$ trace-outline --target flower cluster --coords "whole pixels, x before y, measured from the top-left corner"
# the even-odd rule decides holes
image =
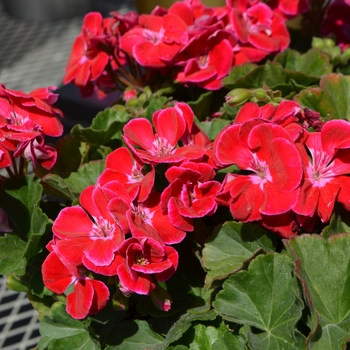
[[[246,1],[228,1],[226,6],[214,8],[205,7],[199,0],[176,1],[168,10],[157,6],[150,15],[144,14],[139,16],[133,12],[122,15],[114,11],[109,18],[102,18],[101,13],[93,12],[86,15],[82,28],[82,32],[76,39],[67,65],[64,83],[75,82],[85,96],[91,94],[95,88],[101,93],[117,89],[123,90],[127,86],[137,89],[153,83],[157,72],[172,77],[174,81],[189,86],[196,85],[209,90],[216,90],[222,88],[222,79],[227,76],[232,66],[246,62],[258,62],[270,54],[279,52],[288,47],[290,39],[286,24],[286,17],[281,10],[285,11],[283,4],[273,9],[260,0]],[[286,10],[289,16],[298,14],[297,10]]]
[[[20,163],[23,168],[23,160],[32,162],[34,167],[38,163],[47,169],[51,169],[55,162],[58,154],[54,148],[45,144],[45,135],[56,137],[62,135],[63,131],[63,127],[58,117],[63,116],[60,110],[51,105],[56,102],[58,95],[52,93],[53,87],[37,89],[27,94],[23,92],[7,89],[4,85],[0,85],[0,137],[1,141],[0,148],[0,168],[6,168],[10,175],[20,175],[21,171],[17,166],[15,159],[20,157]]]
[[[91,272],[107,276],[118,276],[120,290],[125,294],[135,293],[145,295],[157,293],[157,281],[166,281],[176,271],[178,264],[178,253],[171,245],[181,242],[184,238],[187,231],[193,231],[193,219],[213,214],[217,208],[216,195],[221,188],[221,184],[213,180],[215,173],[208,156],[210,141],[200,129],[193,123],[194,115],[189,106],[183,103],[176,103],[175,106],[158,111],[153,116],[153,123],[156,133],[153,132],[152,124],[146,119],[134,119],[124,126],[124,139],[129,148],[121,147],[109,154],[106,160],[106,168],[100,176],[96,184],[88,187],[80,195],[80,206],[67,207],[61,211],[53,225],[54,238],[47,247],[51,253],[44,262],[42,272],[45,285],[55,293],[62,294],[68,286],[73,285],[73,292],[67,296],[67,312],[75,318],[81,318],[99,311],[107,302],[109,295],[107,287],[101,282],[91,279]],[[155,167],[160,164],[168,165],[165,176],[168,183],[162,192],[157,192],[155,184]],[[169,302],[165,299],[161,307],[166,311],[170,308]]]
[[[107,302],[109,293],[106,285],[92,278],[92,273],[117,277],[119,289],[125,295],[132,293],[147,295],[157,294],[160,286],[156,283],[168,280],[178,267],[178,252],[171,246],[182,241],[187,233],[194,230],[194,219],[214,215],[219,205],[228,206],[235,220],[246,222],[260,222],[263,226],[285,238],[295,235],[302,229],[311,231],[319,217],[324,224],[329,221],[336,201],[340,202],[346,209],[350,209],[350,188],[349,173],[350,123],[342,120],[329,121],[323,125],[316,122],[315,115],[308,110],[303,110],[295,101],[282,101],[278,106],[269,103],[262,107],[250,101],[240,109],[234,122],[219,133],[214,142],[210,141],[194,122],[194,115],[188,104],[176,102],[174,106],[153,113],[152,122],[144,118],[131,119],[123,128],[123,138],[127,147],[118,148],[107,156],[105,169],[99,177],[97,183],[88,187],[80,195],[80,206],[66,207],[61,211],[53,225],[54,237],[48,247],[50,254],[43,264],[43,279],[46,286],[60,295],[71,285],[75,286],[67,298],[67,312],[75,318],[81,318],[99,311]],[[227,174],[222,184],[214,179],[217,171],[232,165],[238,166],[239,172]],[[165,183],[161,184],[156,174],[157,167],[164,167]],[[168,299],[160,303],[162,310],[168,310],[170,306]],[[317,131],[306,131],[311,124]]]

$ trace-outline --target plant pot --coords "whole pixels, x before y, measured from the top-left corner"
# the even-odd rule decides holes
[[[178,0],[146,0],[148,1],[142,0],[133,0],[135,1],[135,5],[138,12],[139,13],[151,13],[151,12],[157,5],[161,6],[165,8],[169,8],[172,4],[176,2]],[[202,3],[207,6],[211,7],[215,7],[224,6],[226,2],[225,0],[202,0]]]
[[[80,15],[83,15],[91,10],[91,0],[20,0],[2,0],[3,9],[10,15],[18,19],[36,21],[42,21],[59,20],[69,18]]]

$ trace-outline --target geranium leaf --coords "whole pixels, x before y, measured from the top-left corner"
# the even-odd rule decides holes
[[[231,123],[231,121],[229,120],[220,119],[218,118],[219,119],[214,119],[211,121],[205,121],[197,123],[199,127],[203,130],[210,140],[214,140],[215,138],[222,129],[227,125]]]
[[[212,94],[214,94],[210,91],[202,94],[200,96],[196,101],[192,101],[188,102],[188,104],[191,108],[198,119],[198,120],[202,121],[206,119],[209,115],[210,108],[212,100]]]
[[[4,275],[8,275],[12,273],[15,273],[19,275],[23,275],[25,271],[26,264],[26,260],[24,257],[27,245],[24,241],[23,241],[17,236],[13,234],[6,234],[2,237],[0,237],[0,248],[1,252],[0,257],[0,274]]]
[[[97,179],[103,171],[105,166],[105,162],[101,160],[91,161],[88,163],[84,164],[79,168],[77,172],[71,173],[69,177],[64,179],[58,175],[54,174],[49,174],[43,177],[42,180],[53,189],[56,196],[71,200],[72,201],[78,198],[83,189],[91,185],[96,183]]]
[[[115,105],[114,107],[108,108],[101,112],[94,118],[90,127],[85,128],[80,125],[77,125],[72,128],[71,133],[75,139],[85,142],[91,143],[97,145],[107,145],[110,140],[115,139],[119,139],[121,130],[125,123],[131,119],[131,117],[126,111],[126,107],[119,105]]]
[[[325,227],[322,231],[322,235],[324,238],[328,238],[332,235],[342,233],[350,233],[350,219],[348,213],[342,205],[336,203],[331,219],[328,226]]]
[[[309,49],[306,53],[302,54],[295,50],[289,49],[285,50],[274,58],[274,62],[279,62],[286,70],[293,71],[297,71],[311,76],[318,77],[331,72],[331,69],[329,61],[326,55],[323,54],[320,50],[316,49]]]
[[[350,270],[350,234],[333,235],[327,239],[319,235],[303,235],[284,242],[286,248],[295,261],[296,267],[296,273],[301,282],[312,316],[312,332],[308,338],[309,349],[344,349],[350,337],[350,297],[349,292]]]
[[[295,328],[296,323],[300,319],[303,305],[299,295],[296,278],[292,276],[293,262],[288,256],[274,253],[270,253],[266,255],[259,255],[251,262],[247,271],[241,271],[229,277],[223,284],[223,290],[219,292],[213,304],[215,310],[223,317],[231,321],[255,327],[262,332],[257,332],[252,329],[247,333],[250,349],[293,349],[298,350],[304,348],[304,338]]]
[[[110,333],[106,341],[107,346],[106,346],[105,350],[114,350],[118,349],[127,350],[136,350],[153,349],[156,345],[160,344],[165,340],[162,336],[154,332],[146,321],[138,320],[132,321],[125,321],[120,323],[116,325]]]
[[[230,71],[228,76],[227,77],[223,79],[223,85],[231,90],[230,86],[236,82],[239,79],[245,76],[252,71],[257,67],[257,65],[252,63],[244,63],[244,64],[233,66]]]
[[[226,278],[227,276],[240,270],[244,265],[258,254],[265,252],[273,251],[274,247],[274,243],[273,236],[270,235],[267,230],[256,224],[244,224],[231,221],[224,224],[205,244],[202,254],[202,264],[208,271],[205,282],[208,289],[214,281]]]
[[[50,192],[55,194],[58,197],[62,197],[69,200],[73,201],[76,197],[72,189],[67,183],[65,179],[56,174],[47,174],[49,175],[45,175],[42,179],[43,182],[51,187]],[[53,189],[54,191],[51,190]]]
[[[344,76],[341,74],[329,74],[324,76],[323,76],[320,82],[320,87],[313,88],[309,88],[300,92],[300,93],[293,98],[303,106],[318,111],[325,120],[338,119],[345,119],[350,120],[350,105],[349,101],[350,97],[350,76]]]
[[[243,338],[237,335],[235,335],[231,332],[227,331],[222,334],[222,336],[217,340],[216,340],[211,349],[214,350],[233,350],[231,349],[240,350],[244,350],[246,349],[245,344],[245,342]]]
[[[167,333],[166,337],[162,343],[151,349],[153,350],[160,350],[165,349],[172,343],[180,339],[187,330],[192,326],[192,322],[199,321],[210,321],[214,320],[217,316],[217,315],[213,310],[208,312],[200,314],[196,314],[186,313],[181,316],[178,321],[174,323],[174,324]]]
[[[76,173],[73,173],[65,180],[74,193],[79,194],[87,187],[97,182],[97,178],[101,175],[105,167],[105,162],[101,160],[92,161],[81,166]]]
[[[260,88],[266,85],[272,90],[280,90],[283,97],[294,92],[299,92],[306,87],[315,85],[319,83],[320,77],[307,74],[302,72],[285,69],[279,62],[272,62],[268,61],[264,65],[258,66],[250,72],[234,81],[230,81],[226,86],[228,89],[243,88]]]
[[[2,204],[2,208],[8,216],[9,222],[14,234],[4,236],[0,238],[2,244],[6,244],[7,248],[3,248],[4,256],[0,268],[0,273],[7,275],[13,272],[20,274],[24,274],[25,261],[35,256],[42,250],[41,237],[45,233],[48,222],[48,218],[39,207],[39,203],[42,195],[42,187],[37,180],[30,176],[21,178],[17,178],[6,181],[4,185],[0,196]]]
[[[52,312],[51,317],[46,316],[42,319],[40,327],[41,338],[38,345],[38,350],[50,349],[51,350],[67,350],[65,349],[76,350],[80,349],[95,350],[100,349],[100,345],[91,338],[87,329],[81,321],[75,320],[66,313],[65,308],[65,304],[58,302],[52,305],[51,312]]]

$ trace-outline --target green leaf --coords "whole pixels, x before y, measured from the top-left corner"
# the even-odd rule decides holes
[[[259,350],[268,349],[293,349],[298,350],[304,348],[303,344],[305,340],[301,334],[295,330],[295,326],[302,313],[302,304],[297,287],[297,279],[292,276],[293,262],[288,256],[275,253],[270,253],[266,255],[259,255],[250,263],[248,271],[241,271],[229,278],[223,285],[223,290],[219,292],[213,304],[215,310],[223,317],[231,321],[255,327],[262,332],[257,332],[252,329],[248,332],[248,341],[250,348]]]
[[[132,321],[125,321],[120,323],[115,326],[106,341],[107,346],[106,346],[105,350],[113,350],[117,349],[128,350],[142,350],[152,348],[157,345],[163,342],[164,338],[158,334],[152,331],[152,330],[146,321],[138,320]]]
[[[301,85],[300,86],[297,91],[303,87],[317,84],[319,81],[319,77],[312,76],[296,71],[290,71],[282,67],[281,63],[275,62],[268,62],[263,65],[257,67],[249,73],[226,86],[228,89],[241,88],[260,88],[266,85],[272,90],[281,90],[283,95],[289,94],[297,88],[297,84]]]
[[[228,76],[227,77],[223,79],[223,85],[229,89],[231,89],[232,83],[233,85],[236,81],[245,76],[256,68],[258,65],[251,63],[244,63],[244,64],[233,66],[230,71]]]
[[[338,203],[336,203],[331,219],[328,226],[325,227],[322,231],[322,235],[324,238],[328,238],[332,235],[342,233],[350,233],[350,220],[348,211],[341,205]]]
[[[211,348],[213,350],[233,350],[231,349],[238,350],[245,350],[246,348],[244,339],[237,335],[234,335],[232,332],[226,331],[219,339],[215,341]]]
[[[119,105],[115,105],[115,106],[108,108],[101,112],[94,118],[91,127],[85,128],[80,125],[75,125],[71,131],[71,133],[75,139],[97,145],[107,145],[110,140],[120,138],[120,133],[123,127],[132,117],[126,112],[125,106]]]
[[[91,161],[88,163],[84,164],[79,168],[77,172],[72,173],[68,178],[64,179],[59,176],[55,174],[49,174],[43,177],[43,181],[50,186],[57,192],[56,196],[61,196],[66,199],[73,201],[79,198],[81,192],[88,186],[93,185],[97,182],[97,178],[101,175],[105,167],[105,161],[101,160]]]
[[[169,331],[166,336],[166,337],[162,343],[151,349],[153,350],[160,350],[165,349],[172,343],[180,339],[187,330],[192,326],[192,322],[199,321],[210,321],[214,320],[217,316],[217,315],[213,310],[208,312],[200,314],[194,314],[188,313],[182,314],[178,321],[174,323],[174,324]]]
[[[66,179],[64,179],[58,175],[56,174],[48,174],[43,177],[42,180],[45,183],[55,190],[55,195],[58,197],[62,197],[69,200],[73,201],[76,197],[76,195],[73,191],[71,187],[67,184]]]
[[[42,251],[43,245],[41,241],[49,221],[47,217],[38,206],[42,195],[42,187],[39,183],[39,180],[35,180],[31,175],[25,177],[7,180],[4,185],[0,196],[2,204],[2,208],[8,216],[10,225],[14,233],[0,238],[0,243],[3,248],[3,255],[0,259],[0,273],[7,275],[14,272],[20,275],[24,273],[26,261],[35,256]]]
[[[211,121],[207,121],[199,122],[198,125],[205,133],[210,139],[210,140],[214,140],[221,130],[226,126],[232,122],[229,120],[220,119],[218,118],[219,119],[214,119]]]
[[[344,76],[341,74],[329,74],[322,77],[319,88],[309,88],[302,91],[293,98],[303,106],[318,111],[325,120],[338,119],[345,119],[350,120],[350,76]]]
[[[75,194],[81,194],[82,190],[91,185],[94,185],[97,181],[98,177],[100,176],[103,171],[105,167],[105,161],[92,161],[85,164],[80,167],[76,173],[72,173],[66,180],[66,182],[70,187]]]
[[[318,350],[327,349],[337,350],[344,349],[350,337],[350,296],[349,292],[350,274],[350,234],[338,234],[326,239],[319,235],[303,235],[284,242],[286,248],[295,261],[296,267],[296,273],[301,282],[304,290],[304,294],[310,308],[312,317],[312,332],[308,339],[309,348]]]
[[[12,273],[23,275],[25,271],[26,264],[26,260],[24,257],[27,245],[26,243],[22,241],[19,237],[13,234],[6,234],[2,237],[0,237],[0,252],[1,250],[0,258],[0,274],[4,275],[8,275]]]
[[[274,62],[278,62],[287,70],[291,71],[295,71],[319,78],[327,73],[331,73],[330,64],[327,56],[323,54],[320,50],[316,49],[309,49],[306,53],[302,54],[295,50],[287,49],[282,52],[275,57]]]
[[[200,95],[200,96],[197,101],[192,101],[188,102],[188,104],[191,108],[198,119],[198,120],[202,121],[209,117],[209,113],[211,105],[212,99],[212,94],[211,90]]]
[[[46,349],[53,350],[79,350],[77,349],[86,350],[96,350],[101,348],[98,343],[91,338],[87,329],[82,322],[74,319],[65,312],[65,304],[58,302],[52,305],[52,315],[50,319],[47,315],[42,319],[40,327],[41,338],[38,345],[38,350],[42,350]]]
[[[274,251],[274,243],[271,236],[267,230],[256,224],[244,224],[231,221],[224,224],[218,232],[206,242],[202,254],[202,264],[208,271],[205,283],[209,289],[213,281],[223,279],[229,275],[238,271],[249,261],[262,252]]]

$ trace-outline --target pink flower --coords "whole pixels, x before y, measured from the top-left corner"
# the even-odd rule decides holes
[[[236,64],[242,63],[247,61],[258,62],[269,54],[279,52],[288,47],[290,40],[289,33],[285,24],[284,18],[277,13],[272,11],[269,6],[258,1],[252,2],[250,6],[248,1],[237,1],[237,4],[231,9],[230,20],[231,27],[240,42],[235,49]]]
[[[286,213],[295,205],[298,195],[300,183],[302,179],[302,169],[300,155],[290,136],[283,127],[265,122],[261,120],[256,119],[240,124],[234,124],[223,130],[215,140],[213,152],[215,161],[221,166],[237,165],[241,170],[248,171],[247,175],[232,174],[225,191],[229,191],[231,199],[229,203],[232,214],[236,220],[240,220],[244,222],[261,220],[263,215],[278,215]]]
[[[37,89],[27,94],[23,92],[7,89],[4,85],[0,85],[0,115],[2,116],[3,124],[6,120],[7,127],[16,132],[26,132],[39,131],[49,136],[61,136],[63,132],[63,127],[58,117],[58,115],[62,116],[62,112],[51,105],[56,102],[58,95],[52,93],[50,90],[55,89],[55,87]]]
[[[56,241],[57,251],[67,260],[76,265],[82,264],[93,271],[101,271],[97,269],[102,266],[106,268],[105,274],[113,275],[112,268],[108,270],[114,260],[116,251],[124,239],[124,235],[107,208],[109,198],[115,195],[112,191],[96,186],[88,186],[82,193],[80,197],[81,207],[77,206],[67,207],[62,210],[55,221],[52,229],[55,235],[59,240]]]
[[[108,155],[106,159],[106,168],[98,179],[98,182],[101,186],[111,181],[118,181],[122,184],[133,199],[137,196],[140,202],[146,200],[153,187],[155,174],[153,165],[150,171],[145,175],[143,171],[144,163],[136,157],[133,158],[128,148],[120,147]]]
[[[188,35],[186,31],[187,25],[181,18],[174,14],[168,13],[163,16],[149,15],[140,15],[139,20],[140,26],[130,30],[121,37],[121,49],[126,52],[129,56],[134,57],[137,62],[144,67],[161,68],[168,66],[182,47],[188,40]]]
[[[293,141],[297,141],[298,139],[303,138],[304,132],[305,130],[300,123],[300,118],[302,118],[301,112],[301,108],[299,104],[293,101],[284,100],[280,104],[276,106],[272,104],[267,104],[261,107],[259,107],[256,103],[250,102],[247,103],[239,110],[235,119],[235,123],[244,123],[245,121],[257,118],[261,119],[268,120],[285,128],[293,140]]]
[[[82,29],[82,33],[74,40],[72,51],[67,64],[66,73],[63,79],[64,85],[72,81],[78,86],[85,87],[89,82],[94,81],[101,76],[109,60],[109,55],[100,49],[99,44],[101,40],[105,38],[104,29],[104,22],[102,16],[99,12],[89,12],[84,18]]]
[[[163,212],[167,213],[172,224],[178,228],[187,231],[193,231],[193,218],[197,218],[212,214],[216,211],[217,205],[215,198],[221,188],[221,184],[216,181],[212,181],[215,173],[210,165],[202,163],[189,163],[182,163],[180,167],[174,166],[170,168],[166,171],[165,175],[170,184],[163,192],[161,196],[161,205]]]
[[[233,47],[236,43],[235,37],[227,32],[219,31],[212,33],[207,31],[193,38],[181,51],[180,60],[177,65],[185,67],[177,75],[176,80],[181,83],[194,83],[208,90],[216,90],[222,88],[222,79],[227,76],[234,62]]]
[[[62,295],[71,284],[75,285],[72,293],[68,294],[66,306],[67,313],[76,319],[81,319],[89,315],[95,314],[104,308],[109,298],[109,291],[105,284],[100,281],[87,277],[87,270],[82,266],[76,266],[70,263],[58,255],[54,249],[46,258],[42,266],[42,273],[44,285],[53,292]]]
[[[152,119],[156,133],[153,132],[152,124],[147,119],[141,118],[131,120],[123,127],[125,142],[136,156],[146,163],[156,164],[157,163],[172,163],[193,159],[198,159],[203,156],[206,150],[202,147],[195,145],[187,145],[180,147],[178,143],[188,127],[191,116],[189,113],[185,114],[183,109],[179,105],[154,112]],[[193,112],[192,114],[192,123],[193,121]]]
[[[131,232],[132,236],[140,239],[145,237],[149,237],[162,243],[169,244],[173,244],[181,242],[185,236],[185,232],[182,230],[174,227],[167,215],[163,213],[160,207],[160,194],[154,191],[151,192],[147,199],[140,202],[137,198],[133,198],[124,190],[123,192],[123,186],[117,181],[112,181],[103,186],[115,192],[115,197],[111,199],[108,205],[108,209],[114,217],[125,234]]]
[[[300,215],[308,217],[318,216],[324,224],[328,222],[333,211],[334,205],[336,201],[342,203],[347,207],[350,203],[349,197],[350,189],[350,183],[348,175],[350,172],[350,158],[349,154],[350,142],[350,126],[349,122],[342,120],[332,120],[325,123],[321,131],[310,133],[305,143],[307,149],[300,147],[301,154],[304,168],[304,180],[301,187],[298,200],[293,207],[293,211]],[[311,155],[310,159],[307,153],[307,150]]]
[[[155,289],[156,285],[151,276],[154,275],[158,281],[165,281],[170,278],[177,268],[178,262],[178,254],[174,248],[163,245],[157,241],[146,237],[142,239],[131,238],[123,242],[118,251],[123,258],[123,262],[118,267],[117,273],[119,277],[122,288],[139,294],[148,295]]]

